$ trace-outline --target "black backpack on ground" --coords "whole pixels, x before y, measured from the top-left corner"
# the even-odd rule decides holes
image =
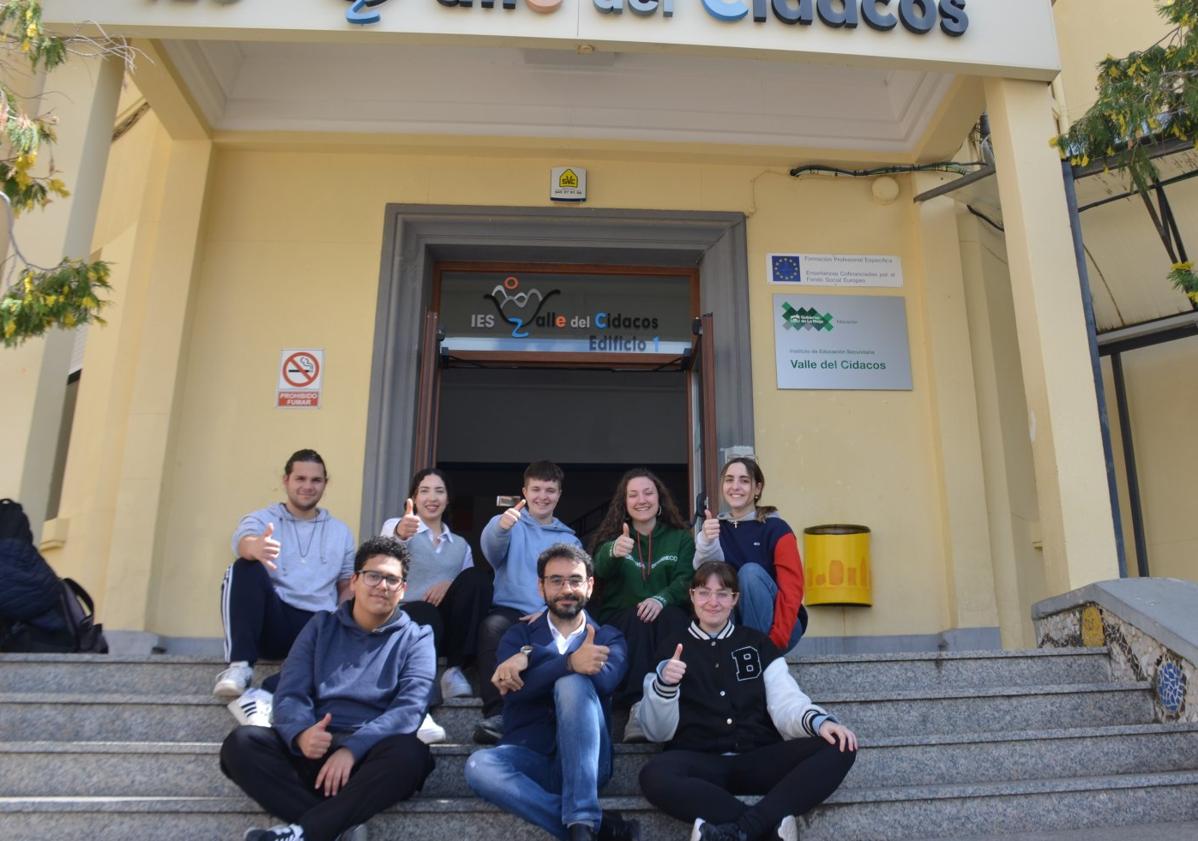
[[[34,546],[29,522],[20,505],[9,498],[0,501],[0,652],[71,653],[107,653],[108,647],[100,625],[94,620],[94,603],[85,589],[71,579],[59,579]]]

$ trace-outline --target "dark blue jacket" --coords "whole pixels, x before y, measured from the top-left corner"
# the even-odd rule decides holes
[[[22,538],[0,538],[0,619],[26,622],[42,630],[50,632],[66,630],[66,624],[62,616],[61,603],[62,587],[57,576],[32,543]]]
[[[357,761],[380,740],[389,736],[415,733],[424,716],[435,673],[436,657],[431,627],[419,625],[398,608],[388,622],[371,632],[363,630],[352,617],[353,600],[346,601],[334,612],[317,612],[298,635],[285,661],[273,703],[273,725],[292,750],[299,753],[294,740],[301,733],[331,712],[330,733],[334,734],[335,746],[349,748]]]
[[[511,626],[501,640],[496,659],[501,663],[518,652],[525,645],[533,646],[528,668],[521,674],[523,687],[504,696],[504,735],[501,743],[521,745],[544,755],[555,753],[557,721],[554,700],[554,687],[557,680],[571,673],[567,666],[568,655],[580,647],[585,639],[585,632],[572,639],[566,654],[559,654],[549,626],[548,614],[544,613],[532,623],[519,622]],[[623,678],[627,669],[627,645],[621,632],[612,626],[600,626],[587,614],[587,624],[596,628],[595,643],[610,647],[608,659],[599,673],[589,676],[602,703],[610,729],[610,697]]]

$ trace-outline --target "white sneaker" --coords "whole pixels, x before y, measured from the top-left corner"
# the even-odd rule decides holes
[[[799,835],[798,836],[797,822],[794,816],[788,814],[779,824],[776,831],[777,838],[781,841],[798,841]]]
[[[445,729],[437,724],[433,719],[430,714],[426,714],[416,734],[418,739],[427,745],[438,743],[445,741],[447,735]]]
[[[692,832],[688,841],[701,841],[702,831],[702,827],[705,822],[703,818],[696,818],[693,827]]]
[[[468,697],[474,693],[469,681],[459,667],[450,667],[445,670],[440,679],[440,687],[443,698]]]
[[[628,721],[624,730],[623,739],[624,743],[642,743],[648,741],[645,733],[639,722],[637,713],[641,702],[639,700],[630,708]]]
[[[213,690],[214,695],[221,698],[238,698],[248,689],[252,680],[253,669],[246,661],[232,662],[226,669],[219,674]]]
[[[238,698],[228,704],[227,707],[240,724],[252,726],[270,727],[273,702],[273,694],[261,689],[249,689]]]

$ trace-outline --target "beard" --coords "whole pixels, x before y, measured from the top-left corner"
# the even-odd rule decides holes
[[[547,602],[547,607],[550,613],[561,619],[574,619],[580,614],[587,604],[587,597],[581,593],[569,596],[561,595]],[[567,600],[572,600],[572,604],[564,605],[560,603]]]

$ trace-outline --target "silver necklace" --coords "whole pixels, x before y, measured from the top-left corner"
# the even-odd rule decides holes
[[[298,531],[297,518],[292,517],[291,522],[296,541],[297,551],[300,558],[301,562],[305,562],[316,536],[317,530],[315,522],[311,530],[307,547],[303,547]],[[319,524],[321,535],[321,544],[323,547],[323,533],[325,521],[320,519]],[[316,516],[319,518],[319,511]]]

